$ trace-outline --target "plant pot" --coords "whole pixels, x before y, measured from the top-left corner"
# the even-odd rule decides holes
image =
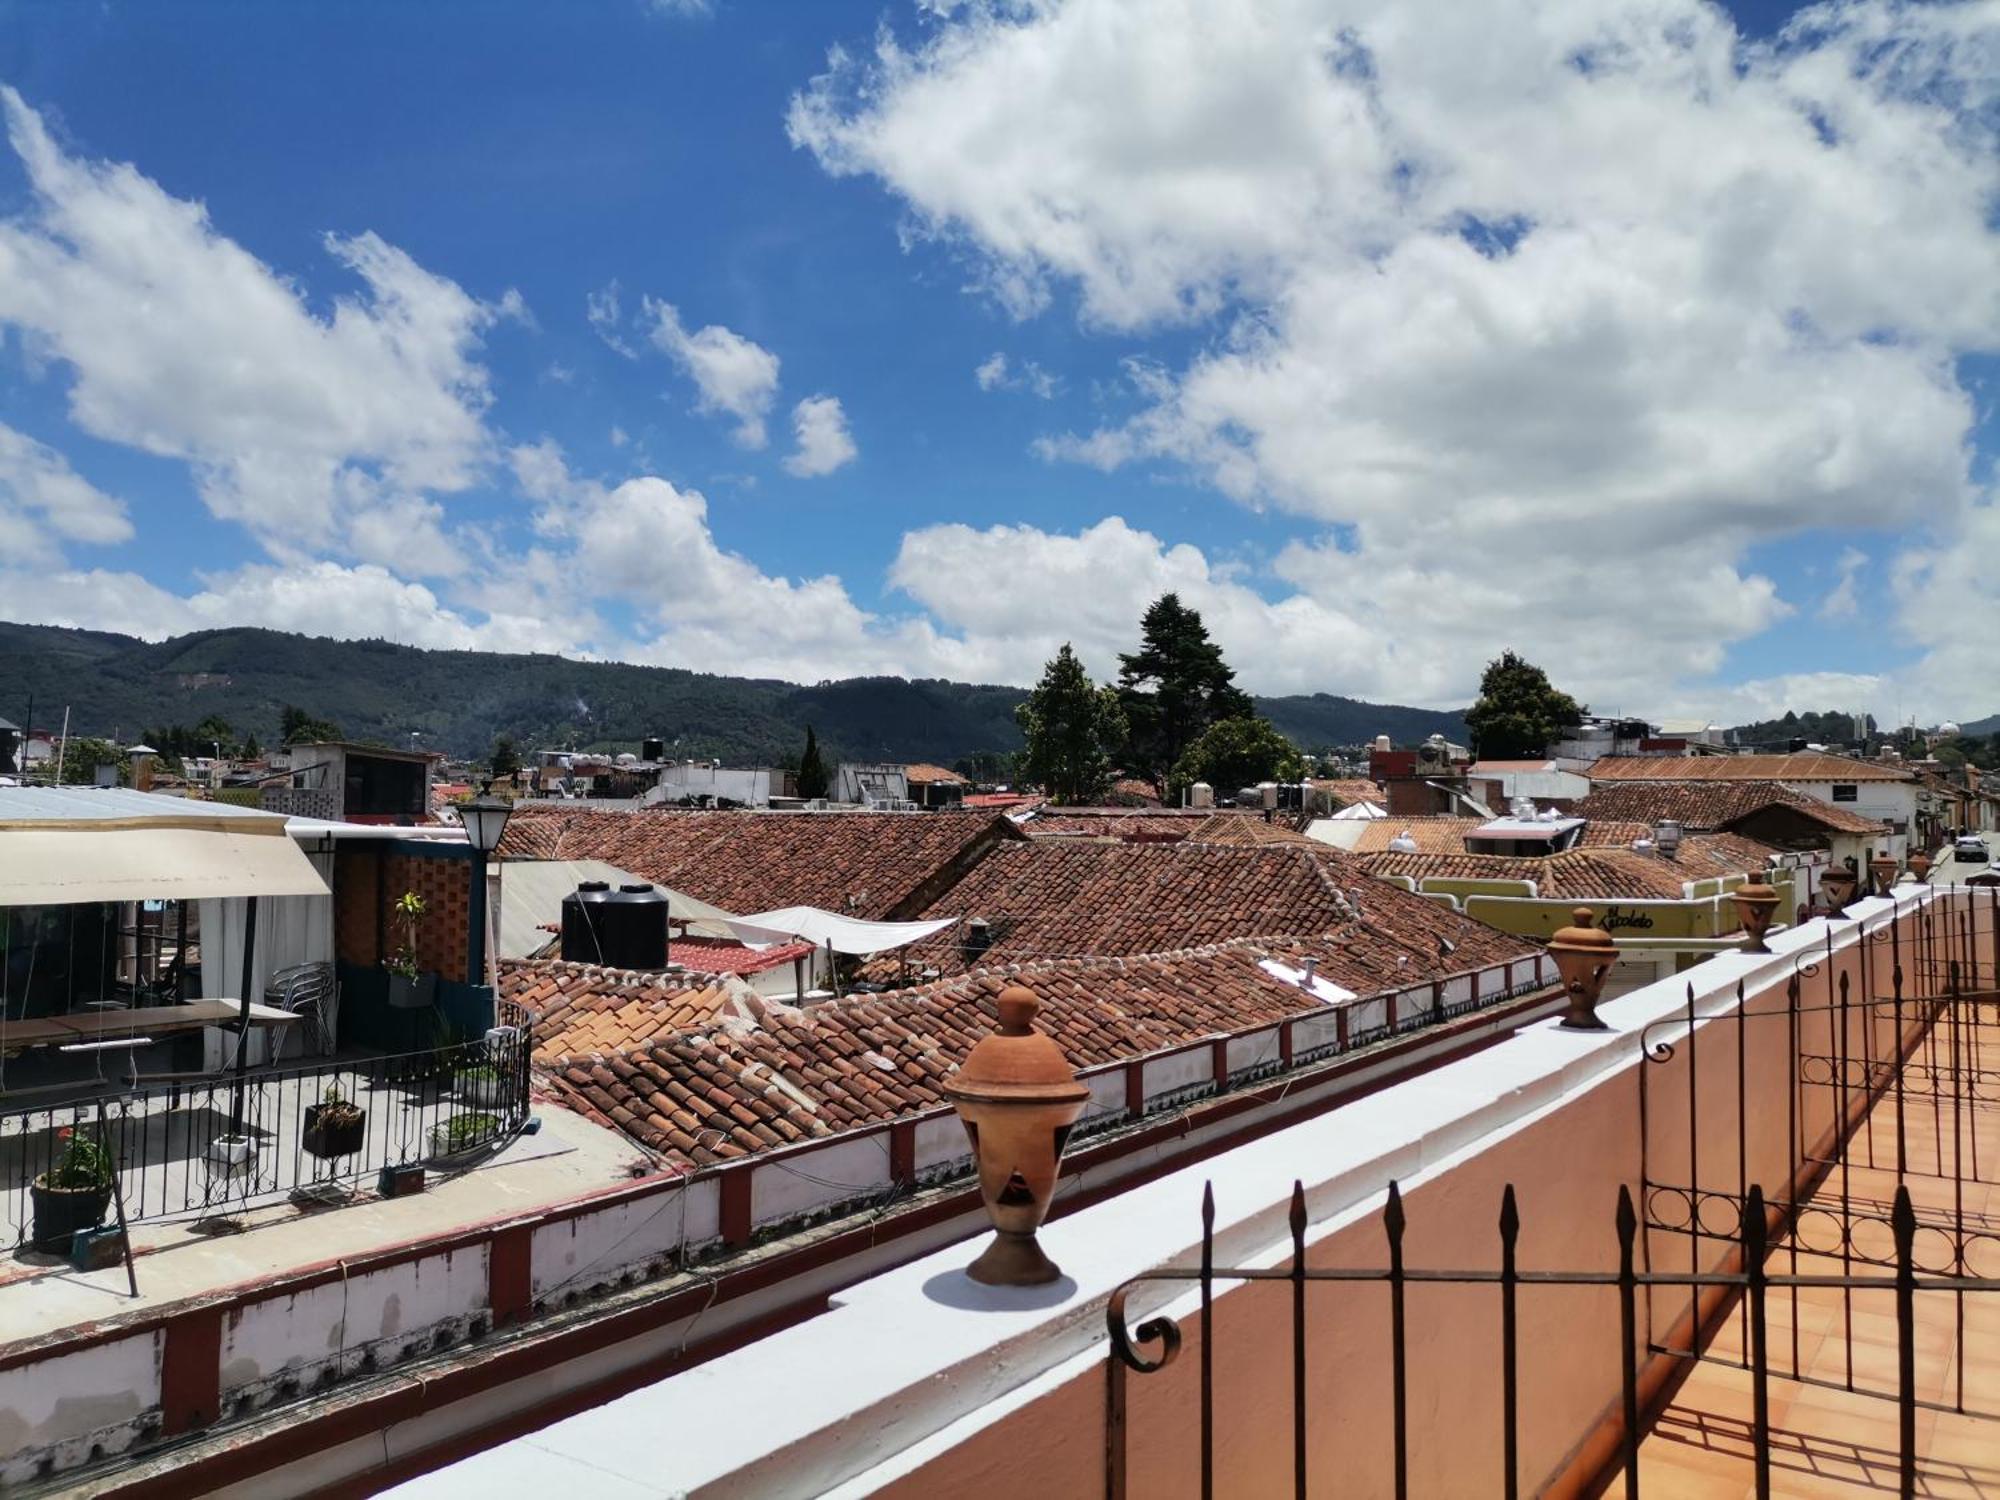
[[[344,1121],[326,1122],[324,1116],[330,1106],[319,1104],[305,1107],[301,1147],[309,1154],[326,1161],[360,1152],[365,1140],[366,1118],[365,1110]]]
[[[512,1092],[509,1082],[506,1078],[476,1076],[460,1078],[457,1086],[459,1093],[467,1102],[484,1107],[497,1107],[506,1103]]]
[[[210,1178],[232,1180],[252,1175],[256,1166],[257,1142],[249,1135],[222,1135],[212,1141],[204,1156],[205,1166]]]
[[[453,1121],[441,1122],[432,1126],[429,1140],[432,1160],[443,1162],[472,1158],[485,1153],[500,1144],[504,1138],[503,1126],[498,1116],[460,1115]]]
[[[36,1250],[68,1253],[73,1235],[79,1230],[94,1228],[103,1222],[111,1200],[112,1188],[108,1183],[96,1187],[64,1188],[47,1186],[38,1176],[31,1184],[33,1223],[31,1245]]]
[[[388,1007],[396,1009],[412,1010],[428,1008],[433,1004],[438,978],[437,974],[433,972],[410,976],[392,973],[389,978]]]

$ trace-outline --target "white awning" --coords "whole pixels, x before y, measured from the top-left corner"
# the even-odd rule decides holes
[[[73,821],[0,821],[0,906],[280,896],[328,895],[328,887],[287,831],[282,818],[196,817],[92,818]]]
[[[910,922],[871,921],[840,915],[809,906],[795,906],[729,920],[727,924],[736,937],[748,946],[761,947],[797,940],[808,940],[818,947],[830,947],[837,953],[862,956],[906,946],[952,926],[959,918]]]

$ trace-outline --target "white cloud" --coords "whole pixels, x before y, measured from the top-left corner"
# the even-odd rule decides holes
[[[17,328],[42,362],[68,372],[70,416],[91,435],[190,463],[203,499],[218,517],[242,523],[282,560],[355,545],[355,535],[473,484],[487,459],[488,377],[476,357],[482,333],[496,318],[526,315],[517,293],[488,306],[370,232],[324,237],[323,248],[361,284],[318,317],[294,284],[215,231],[200,204],[174,198],[131,166],[90,161],[66,153],[16,92],[0,89],[10,143],[26,170],[30,194],[23,209],[0,220],[0,324]]]
[[[1178,368],[1129,363],[1131,417],[1045,441],[1044,456],[1102,467],[1165,463],[1248,505],[1275,506],[1337,531],[1282,554],[1277,571],[1312,608],[1345,622],[1354,659],[1321,663],[1320,684],[1381,682],[1399,698],[1464,702],[1490,643],[1516,643],[1596,702],[1629,694],[1634,661],[1687,672],[1691,689],[1787,608],[1743,560],[1750,545],[1826,526],[1937,530],[1952,566],[1982,511],[1968,468],[1973,404],[1954,376],[1955,355],[2000,346],[2000,234],[1995,234],[2000,8],[1833,4],[1804,12],[1774,44],[1744,44],[1722,10],[1691,0],[1616,0],[1588,7],[1505,3],[1435,15],[1384,0],[1276,0],[1253,9],[1188,0],[1075,0],[1065,5],[967,5],[905,44],[884,30],[868,57],[840,53],[791,107],[789,130],[833,174],[877,177],[904,201],[920,239],[946,244],[1017,317],[1035,315],[1072,287],[1086,328],[1129,336],[1206,320],[1212,335]],[[1006,360],[988,360],[976,377],[989,389],[1013,378]]]
[[[12,428],[0,423],[0,565],[46,565],[60,560],[63,540],[99,545],[123,542],[134,534],[125,506],[76,474],[63,454]]]
[[[1006,390],[1027,392],[1043,400],[1052,399],[1061,389],[1061,379],[1033,360],[1024,361],[1012,370],[1005,352],[997,351],[975,369],[975,380],[982,391]]]
[[[713,0],[644,0],[645,9],[652,14],[677,19],[692,19],[705,18],[713,13]]]
[[[698,411],[724,413],[737,419],[736,442],[749,449],[763,448],[767,440],[765,420],[777,396],[780,362],[777,356],[753,341],[721,325],[708,325],[691,334],[684,330],[676,307],[648,296],[641,304],[651,344],[674,360],[694,382],[699,394]]]
[[[1855,548],[1845,548],[1836,563],[1836,581],[1819,606],[1817,613],[1820,619],[1828,621],[1846,620],[1855,617],[1859,609],[1858,589],[1860,571],[1868,561],[1868,555]]]
[[[858,457],[858,449],[848,430],[843,408],[838,398],[821,395],[804,398],[792,410],[796,450],[784,460],[784,469],[796,477],[815,477],[831,473]]]

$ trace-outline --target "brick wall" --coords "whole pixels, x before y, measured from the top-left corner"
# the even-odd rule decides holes
[[[458,982],[465,978],[471,915],[472,861],[453,858],[425,858],[363,845],[342,848],[336,858],[335,938],[338,959],[356,965],[376,965],[400,947],[404,931],[392,908],[405,891],[415,890],[427,908],[417,927],[418,966]]]

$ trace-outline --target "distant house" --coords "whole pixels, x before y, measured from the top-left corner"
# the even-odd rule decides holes
[[[431,822],[431,792],[435,759],[428,753],[346,742],[323,742],[289,747],[289,780],[284,784],[265,786],[262,797],[265,810],[332,821],[402,825]]]
[[[831,801],[862,806],[905,805],[912,800],[905,765],[893,763],[841,762],[836,772],[831,791]]]
[[[958,806],[968,789],[966,781],[955,773],[937,765],[920,763],[903,768],[909,799],[925,808]]]

